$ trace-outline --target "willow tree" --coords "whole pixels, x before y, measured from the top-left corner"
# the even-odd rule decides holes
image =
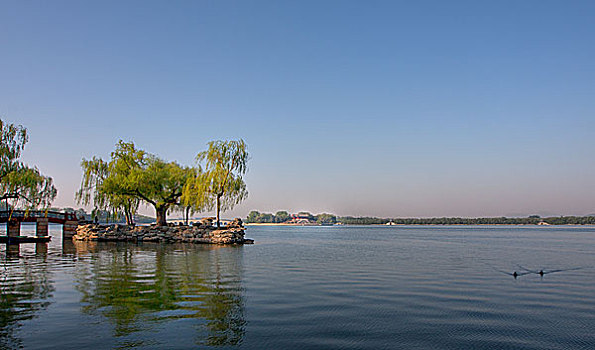
[[[109,205],[112,209],[118,207],[125,209],[128,204],[131,213],[135,212],[139,203],[143,202],[155,208],[157,225],[163,226],[167,224],[166,219],[168,210],[179,204],[184,185],[188,179],[193,176],[190,168],[183,167],[174,162],[166,162],[142,150],[137,149],[133,143],[124,142],[120,140],[112,154],[109,163],[96,157],[91,162],[83,160],[82,164],[83,170],[83,180],[77,198],[98,204]]]
[[[199,166],[189,170],[191,175],[186,182],[183,188],[182,195],[180,199],[180,203],[177,207],[178,211],[182,212],[185,224],[188,225],[189,215],[209,209],[209,199],[202,187],[196,179],[202,175],[202,168]]]
[[[80,189],[76,192],[75,199],[79,204],[88,205],[93,205],[95,209],[107,211],[115,218],[123,215],[128,225],[134,225],[134,216],[138,209],[140,202],[138,198],[109,191],[103,186],[104,180],[110,176],[122,177],[131,172],[133,166],[137,166],[136,162],[124,161],[123,156],[112,155],[112,162],[109,163],[99,158],[95,157],[89,160],[83,159],[81,165],[83,172],[83,176]],[[119,143],[116,147],[121,150],[125,144]],[[134,151],[133,149],[128,151]]]
[[[198,196],[203,198],[205,206],[216,211],[216,217],[217,227],[220,227],[220,212],[232,209],[237,204],[244,200],[248,194],[243,177],[247,170],[247,163],[249,158],[244,140],[240,140],[234,141],[212,141],[208,143],[208,150],[198,153],[196,160],[199,165],[203,164],[205,171],[201,174],[195,177],[193,187]]]
[[[23,126],[11,124],[0,120],[0,201],[5,200],[8,208],[9,205],[8,200],[13,208],[20,205],[24,205],[29,208],[48,207],[56,196],[57,191],[53,184],[52,178],[41,174],[39,170],[35,167],[30,167],[19,160],[28,140],[27,130]]]
[[[106,187],[114,192],[133,196],[151,205],[155,208],[157,225],[163,226],[167,225],[166,219],[168,210],[180,204],[179,200],[182,195],[184,186],[187,181],[192,175],[191,169],[180,165],[174,162],[166,162],[154,156],[149,156],[145,167],[133,170],[128,178],[123,182],[119,182],[115,179],[111,179],[106,183]]]

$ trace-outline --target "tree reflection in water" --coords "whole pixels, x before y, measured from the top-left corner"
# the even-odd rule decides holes
[[[240,344],[245,333],[243,290],[241,284],[242,264],[242,248],[187,244],[173,245],[147,244],[140,245],[107,243],[78,242],[74,244],[80,257],[89,254],[90,260],[87,264],[77,264],[76,273],[77,288],[82,294],[82,309],[84,313],[104,316],[114,324],[114,336],[121,338],[120,347],[153,345],[165,342],[151,336],[156,330],[189,321],[196,334],[195,344],[214,346]],[[178,334],[170,334],[170,340],[174,343]]]
[[[23,348],[22,339],[14,336],[22,322],[36,317],[39,311],[46,309],[50,302],[54,288],[45,256],[19,257],[18,246],[8,246],[1,256],[0,269],[0,349],[12,349]]]

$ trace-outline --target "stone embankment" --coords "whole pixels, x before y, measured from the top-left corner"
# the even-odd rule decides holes
[[[79,225],[77,229],[76,235],[73,236],[73,240],[88,241],[118,241],[141,242],[164,242],[169,243],[178,242],[182,242],[206,244],[252,244],[253,240],[244,238],[245,232],[241,219],[237,218],[226,226],[218,229],[212,225],[212,219],[202,219],[201,222],[190,225],[178,225],[158,226],[154,225],[148,226],[138,226],[89,224]]]

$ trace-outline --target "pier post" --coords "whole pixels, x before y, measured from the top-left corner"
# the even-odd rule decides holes
[[[47,255],[48,251],[48,243],[42,242],[37,242],[35,248],[35,252],[37,255],[41,255],[43,256]]]
[[[39,237],[48,236],[48,218],[37,218],[36,221],[36,236]]]
[[[6,247],[6,255],[12,257],[18,257],[20,254],[20,244],[7,244]]]
[[[21,222],[17,220],[13,219],[12,219],[8,221],[7,226],[7,236],[11,237],[15,237],[20,236],[20,228]]]
[[[62,236],[63,240],[68,239],[72,239],[72,237],[76,234],[76,230],[78,226],[78,221],[77,221],[68,220],[64,222],[63,227],[63,234]]]
[[[67,254],[74,255],[76,252],[76,248],[74,243],[73,240],[64,240],[63,238],[62,243],[62,254]]]

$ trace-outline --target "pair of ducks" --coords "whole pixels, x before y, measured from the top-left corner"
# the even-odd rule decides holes
[[[512,273],[504,272],[514,277],[516,279],[517,277],[529,274],[538,274],[542,277],[546,274],[565,271],[578,270],[582,267],[566,269],[549,270],[545,270],[541,269],[538,271],[528,269],[520,265],[518,265],[519,267],[525,271],[526,272],[520,272],[515,271]]]

